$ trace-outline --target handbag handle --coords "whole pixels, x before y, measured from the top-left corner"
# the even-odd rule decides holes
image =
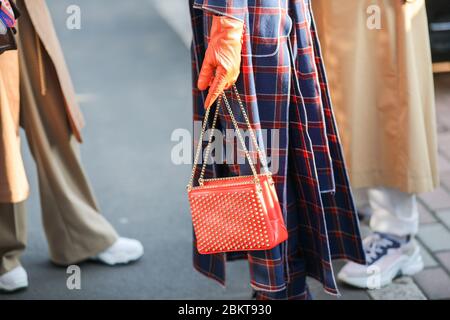
[[[201,172],[199,179],[199,184],[202,185],[203,183],[207,162],[211,149],[213,135],[213,131],[216,127],[219,111],[223,101],[229,114],[233,124],[250,166],[256,182],[259,187],[260,185],[260,181],[256,169],[241,133],[239,127],[225,93],[223,92],[217,103],[210,134],[204,156]],[[238,91],[235,85],[233,85],[233,91],[235,94],[241,111],[243,115],[250,134],[250,138],[256,149],[262,165],[267,174],[270,174],[267,163],[265,154],[259,147],[254,131],[251,126],[248,116],[246,112]],[[202,127],[196,152],[192,171],[188,186],[187,185],[188,191],[192,189],[197,166],[200,155],[202,149],[203,139],[210,113],[211,108],[207,108],[205,115],[205,118]]]

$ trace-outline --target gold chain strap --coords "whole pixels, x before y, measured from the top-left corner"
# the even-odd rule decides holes
[[[233,89],[235,93],[236,97],[242,113],[246,122],[247,126],[249,130],[251,139],[252,139],[257,151],[262,165],[266,173],[270,173],[267,162],[267,159],[264,151],[260,149],[258,142],[255,135],[254,131],[251,126],[247,113],[245,110],[243,103],[240,97],[240,95],[237,89],[236,85],[233,85]]]
[[[222,93],[221,97],[218,100],[210,133],[207,145],[203,159],[203,163],[199,180],[200,185],[202,185],[209,155],[211,148],[212,140],[218,117],[218,113],[223,101],[229,114],[239,140],[242,146],[250,166],[256,182],[260,187],[260,181],[256,169],[241,133],[239,127],[225,93]],[[270,174],[264,152],[260,148],[243,104],[237,89],[235,85],[233,85],[233,90],[236,96],[250,134],[251,140],[255,146],[262,165],[266,173]],[[201,133],[200,134],[199,141],[194,159],[194,162],[192,171],[188,186],[187,185],[188,190],[191,190],[193,186],[193,182],[200,155],[202,148],[203,140],[206,130],[207,123],[209,118],[211,108],[207,108]]]
[[[244,138],[243,138],[241,133],[237,122],[235,118],[230,105],[226,97],[225,93],[222,93],[222,98],[224,102],[236,131],[237,136],[240,141],[250,166],[255,179],[258,183],[259,185],[259,179],[257,171],[254,165],[253,161],[247,148],[245,142]],[[249,126],[249,130],[253,131],[252,130],[251,126]],[[257,147],[259,150],[258,146]]]
[[[214,131],[216,127],[219,112],[221,105],[221,99],[219,99],[217,103],[216,109],[210,133],[207,146],[205,152],[201,171],[199,179],[199,184],[201,185],[203,184],[204,176],[206,170],[207,164],[208,159],[211,151],[212,139],[214,135]],[[194,163],[194,167],[198,164]]]
[[[206,111],[203,123],[201,132],[200,133],[199,141],[196,149],[196,153],[194,159],[194,164],[191,175],[188,185],[188,189],[191,189],[193,185],[193,181],[195,176],[196,169],[200,155],[202,148],[204,133],[206,132],[206,128],[211,108],[208,108]],[[218,112],[218,108],[217,107],[216,112]]]

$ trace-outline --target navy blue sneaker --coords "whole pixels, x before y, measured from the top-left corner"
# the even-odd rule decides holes
[[[378,233],[373,233],[364,240],[364,246],[368,265],[362,265],[352,262],[347,263],[338,274],[338,279],[348,284],[359,288],[376,289],[389,285],[397,276],[404,275],[411,276],[421,271],[424,266],[419,247],[413,238],[409,237],[404,241],[394,236],[388,234]]]

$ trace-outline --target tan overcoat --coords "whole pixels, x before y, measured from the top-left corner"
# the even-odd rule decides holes
[[[410,0],[406,3],[402,0],[312,0],[315,17],[330,85],[332,98],[351,178],[352,186],[356,188],[385,186],[398,189],[404,192],[415,193],[431,191],[438,185],[437,146],[434,91],[427,19],[424,0]],[[376,22],[381,22],[379,30]]]
[[[23,165],[20,149],[19,127],[20,95],[19,89],[20,85],[19,66],[24,61],[19,61],[17,51],[12,51],[0,55],[0,202],[19,202],[25,200],[28,195],[28,184]],[[36,57],[41,67],[38,72],[44,73],[52,68],[57,72],[60,87],[66,103],[62,106],[67,112],[67,118],[76,137],[81,143],[81,136],[80,131],[84,124],[82,115],[78,106],[74,89],[71,79],[45,0],[19,0],[17,3],[22,15],[19,21],[19,27],[18,42],[20,51],[20,24],[30,20],[36,32],[35,42],[41,50]],[[45,94],[45,77],[41,77],[41,94]],[[44,54],[48,54],[53,65],[49,66],[45,63]]]

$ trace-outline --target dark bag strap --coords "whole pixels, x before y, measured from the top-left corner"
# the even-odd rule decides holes
[[[0,54],[4,53],[5,51],[12,50],[17,50],[17,46],[14,34],[12,30],[10,29],[8,29],[7,33],[4,35],[0,35]]]

